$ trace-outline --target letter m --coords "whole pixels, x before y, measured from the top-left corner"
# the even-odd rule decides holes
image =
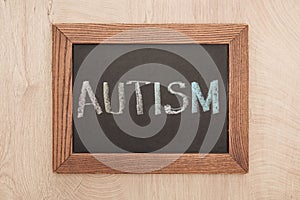
[[[210,109],[210,104],[212,104],[212,110],[213,114],[219,113],[219,106],[218,87],[218,80],[211,81],[207,97],[205,100],[202,94],[201,90],[198,83],[197,82],[193,82],[191,83],[192,95],[192,113],[197,113],[198,109],[198,100],[204,112],[211,110]]]

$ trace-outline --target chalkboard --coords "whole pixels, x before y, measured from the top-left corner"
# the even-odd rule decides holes
[[[248,26],[244,24],[55,24],[52,28],[53,35],[52,62],[53,89],[52,93],[53,151],[53,171],[60,173],[248,173],[248,165]]]
[[[101,108],[105,108],[103,97],[103,82],[107,81],[112,90],[118,87],[118,82],[124,74],[129,73],[120,81],[124,82],[132,80],[148,81],[152,83],[141,86],[141,92],[143,99],[143,114],[138,115],[136,111],[136,97],[135,92],[132,92],[126,103],[123,113],[119,116],[103,111],[103,113],[97,116],[99,124],[93,125],[89,122],[90,116],[85,115],[97,115],[93,105],[85,106],[84,117],[76,120],[81,124],[77,125],[81,130],[79,134],[73,122],[73,152],[78,153],[119,153],[123,152],[144,153],[154,152],[167,153],[200,153],[200,148],[202,153],[228,153],[228,121],[227,114],[228,72],[228,45],[224,44],[197,45],[193,44],[163,45],[164,44],[154,45],[110,44],[73,44],[73,82],[77,79],[79,88],[74,88],[73,92],[81,91],[82,83],[86,78],[76,77],[80,67],[90,67],[82,65],[83,61],[88,65],[94,65],[100,68],[104,66],[107,60],[101,51],[103,51],[115,53],[117,50],[124,49],[124,52],[117,53],[116,59],[112,61],[99,78],[96,88],[94,88],[95,94]],[[211,81],[216,80],[223,84],[226,92],[224,97],[219,97],[219,105],[224,106],[219,112],[226,112],[226,118],[218,123],[222,123],[221,134],[212,133],[217,137],[211,139],[215,144],[209,149],[201,149],[201,145],[208,131],[208,127],[211,121],[212,109],[204,112],[200,104],[198,113],[192,113],[191,101],[184,111],[184,117],[182,113],[174,114],[167,114],[162,110],[160,115],[153,115],[153,110],[148,110],[155,104],[154,93],[154,82],[166,83],[170,83],[174,81],[180,81],[186,84],[186,88],[176,90],[187,93],[190,102],[191,100],[190,83],[194,82],[198,82],[204,97],[207,98],[209,85],[205,83],[200,71],[181,55],[172,52],[173,49],[183,51],[187,54],[192,54],[188,51],[198,51],[198,57],[202,57],[197,65],[205,64],[211,62],[206,66],[202,66],[208,68],[215,64],[217,68],[214,73]],[[172,94],[168,91],[167,86],[161,86],[161,104],[169,104],[173,107],[180,107],[180,103],[174,94]],[[186,137],[188,141],[183,138],[176,139],[171,147],[163,149],[163,147],[170,143],[179,130],[180,124],[187,124],[186,127],[195,127],[195,130],[188,129],[184,129],[181,137]],[[73,112],[77,113],[79,95],[73,95]],[[125,127],[125,131],[116,124],[122,120],[124,121],[129,118],[133,120],[128,120],[127,128],[125,122],[120,124]],[[128,92],[134,91],[133,85],[126,85]],[[99,142],[106,136],[110,142],[104,143]],[[177,79],[169,73],[173,72],[167,69],[175,70]],[[116,97],[112,101],[117,105],[119,104]],[[85,72],[92,75],[96,72],[92,71],[93,70]],[[96,130],[98,125],[102,126],[97,132],[92,130]],[[162,125],[159,120],[165,119],[165,123]],[[191,143],[185,145],[183,150],[182,143]],[[120,118],[118,122],[115,121],[116,116]],[[149,115],[152,111],[152,122]],[[99,59],[94,59],[92,53]],[[158,127],[149,124],[156,123]],[[115,106],[115,110],[118,110],[118,106]],[[192,123],[196,120],[196,126]],[[113,143],[113,145],[107,145],[107,143]],[[81,120],[87,120],[81,123]],[[99,63],[103,60],[103,64]],[[139,129],[135,127],[143,127]]]

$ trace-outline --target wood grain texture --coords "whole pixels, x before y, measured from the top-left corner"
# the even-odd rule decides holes
[[[248,151],[248,125],[249,121],[248,114],[248,90],[249,84],[248,49],[248,26],[244,26],[244,28],[240,32],[234,39],[229,42],[229,92],[228,105],[229,121],[228,125],[229,143],[229,153],[236,162],[247,172],[249,168]]]
[[[109,43],[144,43],[149,44],[147,43],[182,44],[191,43],[187,36],[201,44],[228,44],[232,40],[239,35],[241,31],[246,27],[242,24],[187,24],[183,25],[177,24],[105,24],[98,24],[74,23],[72,24],[54,24],[72,43],[80,44],[85,43],[86,44],[104,43],[107,38],[114,36],[122,32],[137,29],[130,34],[125,34],[109,40]],[[182,35],[177,35],[176,32],[182,33]],[[174,31],[174,33],[170,32],[170,29]]]
[[[53,134],[53,169],[56,170],[63,163],[68,159],[72,152],[72,44],[68,38],[61,32],[57,28],[53,26],[52,31],[52,85],[53,90],[52,91],[52,116],[53,122],[52,126]]]
[[[300,40],[300,2],[296,0],[255,1],[251,0],[189,0],[183,1],[177,0],[145,1],[131,0],[109,1],[80,0],[76,1],[66,0],[34,0],[30,1],[0,0],[0,69],[0,107],[0,199],[38,199],[81,199],[158,199],[167,200],[182,199],[233,200],[263,199],[281,200],[300,199],[300,145],[300,103],[300,95],[297,87],[300,83]],[[72,23],[96,23],[249,23],[249,106],[250,110],[249,119],[249,173],[245,175],[180,175],[159,174],[151,175],[105,175],[101,174],[89,175],[75,174],[61,175],[52,172],[52,116],[51,23]]]
[[[57,24],[53,25],[52,30],[53,35],[52,60],[53,69],[52,73],[53,81],[53,89],[52,93],[53,105],[53,171],[61,173],[123,173],[131,171],[134,173],[162,173],[248,173],[248,137],[248,26],[241,24],[128,24],[82,24],[73,23],[71,24]],[[228,97],[229,101],[229,115],[228,120],[229,128],[228,132],[229,144],[229,154],[212,154],[206,157],[195,154],[175,155],[177,154],[114,154],[80,154],[72,155],[72,89],[71,85],[72,75],[72,52],[72,44],[85,43],[83,44],[106,43],[113,44],[117,43],[160,44],[188,44],[192,42],[198,44],[228,44],[229,48],[229,93]],[[104,159],[114,160],[113,166],[122,166],[123,170],[117,170],[106,166],[102,163],[97,163],[97,158],[100,162]],[[162,169],[154,167],[167,161],[171,163]],[[133,165],[134,161],[145,158],[143,165],[139,164]],[[130,30],[130,34],[119,35]],[[150,170],[151,165],[158,170]],[[118,37],[112,37],[119,33]],[[176,157],[181,158],[176,161]]]
[[[129,154],[74,154],[64,163],[60,167],[57,171],[59,173],[113,173],[120,174],[133,171],[138,174],[141,174],[140,170],[149,171],[158,166],[160,170],[151,171],[151,174],[185,174],[208,173],[212,174],[221,173],[225,174],[240,173],[245,173],[245,169],[242,168],[239,163],[236,162],[230,154],[209,154],[200,158],[199,154],[184,154],[175,162],[173,161],[179,157],[175,154],[133,154],[127,153]],[[98,162],[104,160],[109,161],[110,166],[119,166],[123,171],[119,171],[111,168],[100,162]],[[143,162],[143,164],[131,166],[129,163],[134,163],[140,159],[147,160],[147,162]],[[161,169],[159,167],[161,163],[165,163],[169,160],[171,164]]]

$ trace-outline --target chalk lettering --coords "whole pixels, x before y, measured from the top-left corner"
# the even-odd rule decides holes
[[[169,105],[165,105],[164,108],[166,113],[169,114],[178,114],[182,112],[187,108],[188,104],[188,98],[185,94],[178,92],[174,91],[172,88],[172,86],[176,84],[179,85],[180,88],[185,88],[185,83],[179,82],[173,82],[168,85],[168,91],[172,94],[174,94],[182,97],[183,99],[183,103],[182,107],[178,108],[171,108],[171,106]]]
[[[79,99],[78,114],[78,118],[79,118],[83,117],[84,111],[85,106],[88,105],[93,105],[95,110],[97,114],[101,114],[102,113],[102,109],[101,108],[89,83],[89,81],[83,81],[81,92]],[[92,103],[86,103],[86,92],[88,92],[89,97]]]
[[[210,83],[209,91],[206,100],[204,98],[201,91],[198,83],[197,82],[193,82],[191,83],[192,93],[192,113],[197,113],[198,111],[198,101],[200,102],[200,106],[201,105],[204,112],[208,111],[210,109],[209,107],[212,102],[212,108],[213,114],[219,113],[219,108],[218,89],[218,80],[215,80]]]
[[[210,104],[212,108],[212,114],[220,113],[219,108],[218,80],[214,80],[210,82],[209,91],[205,100],[200,87],[197,82],[191,82],[191,93],[192,113],[197,113],[199,109],[199,103],[204,113],[210,110]],[[85,106],[89,105],[93,105],[95,110],[98,115],[102,114],[102,110],[100,106],[90,85],[89,81],[83,81],[81,92],[79,98],[78,109],[78,113],[77,117],[79,118],[83,117],[84,113]],[[105,108],[106,113],[115,114],[122,114],[125,108],[125,96],[124,83],[119,81],[118,88],[118,92],[119,108],[118,112],[112,111],[111,104],[111,100],[109,97],[109,87],[108,82],[103,82],[103,100]],[[168,92],[174,95],[178,96],[182,98],[182,105],[177,108],[172,108],[171,105],[167,104],[163,106],[164,110],[166,114],[178,114],[186,110],[189,104],[189,96],[181,92],[175,91],[173,88],[174,85],[178,85],[181,90],[186,87],[185,83],[180,81],[176,81],[172,82],[168,85]],[[136,96],[136,109],[137,115],[143,115],[143,98],[141,90],[141,84],[149,84],[152,82],[146,81],[135,81],[127,81],[126,84],[130,84],[134,83],[134,88]],[[155,108],[154,113],[156,115],[161,115],[161,92],[160,88],[161,86],[159,82],[154,82],[154,92],[153,90],[154,98],[154,104]],[[89,97],[92,103],[86,103],[86,93]]]
[[[130,84],[135,83],[135,87],[136,99],[137,105],[136,103],[137,115],[142,115],[143,113],[143,103],[141,91],[140,87],[140,83],[149,84],[152,82],[144,81],[129,81],[125,84]]]

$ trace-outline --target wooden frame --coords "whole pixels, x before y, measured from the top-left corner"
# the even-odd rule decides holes
[[[150,27],[169,28],[184,33],[201,44],[229,44],[229,150],[229,154],[209,154],[201,159],[198,154],[184,154],[177,160],[170,165],[162,169],[150,173],[248,173],[248,60],[248,26],[241,24],[130,24],[56,24],[52,27],[53,37],[53,57],[52,61],[53,89],[53,170],[58,173],[125,173],[108,167],[97,160],[97,157],[113,158],[114,157],[121,157],[130,162],[131,159],[139,159],[140,156],[149,157],[149,164],[172,158],[174,154],[79,154],[72,153],[72,44],[80,44],[84,43],[89,44],[100,43],[105,39],[123,31],[134,28],[145,27]],[[163,43],[186,43],[185,39],[177,38],[175,42],[172,38]],[[135,41],[138,43],[143,42],[143,37]],[[156,43],[155,38],[152,42]]]

